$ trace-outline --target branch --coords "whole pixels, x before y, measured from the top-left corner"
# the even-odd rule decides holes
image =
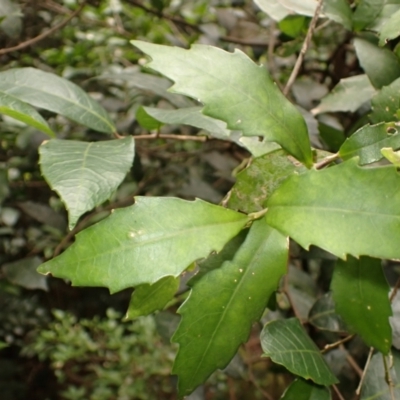
[[[193,141],[204,142],[208,140],[209,140],[207,136],[191,136],[187,135],[169,134],[162,134],[154,133],[156,134],[142,135],[133,135],[134,139],[137,140],[146,140],[167,139],[180,140],[184,141],[186,140]]]

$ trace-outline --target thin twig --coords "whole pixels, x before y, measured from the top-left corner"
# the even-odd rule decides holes
[[[400,276],[397,280],[395,285],[393,289],[389,299],[391,303],[393,300],[397,294],[398,290],[400,286]]]
[[[290,294],[289,283],[289,276],[287,273],[284,278],[284,286],[283,290],[287,298],[295,316],[296,317],[300,320],[301,323],[303,323],[303,321],[299,312]]]
[[[314,165],[314,168],[318,170],[323,168],[328,165],[334,161],[339,158],[339,154],[335,153],[335,154],[326,157]]]
[[[299,72],[305,55],[308,49],[313,34],[315,29],[322,6],[323,0],[318,0],[318,3],[316,7],[314,15],[312,19],[304,41],[302,47],[291,74],[289,79],[283,91],[283,95],[287,96]]]
[[[353,334],[351,335],[349,335],[342,339],[336,342],[329,344],[325,345],[321,352],[323,354],[332,349],[338,347],[343,344],[354,338],[356,336]]]
[[[165,139],[169,139],[187,141],[192,141],[205,142],[210,139],[206,136],[192,136],[188,135],[168,134],[162,134],[154,133],[156,134],[142,135],[134,135],[135,140],[146,140]]]
[[[32,45],[40,41],[54,33],[56,31],[62,28],[66,25],[76,16],[80,13],[85,5],[85,1],[83,1],[77,10],[76,10],[68,17],[62,22],[58,24],[39,35],[35,37],[21,43],[15,46],[2,49],[0,49],[0,56],[11,52],[20,50]]]
[[[339,347],[342,351],[346,352],[346,359],[350,365],[360,378],[362,377],[363,371],[359,366],[355,360],[352,356],[347,350],[342,343]]]
[[[385,376],[386,383],[387,383],[389,387],[390,397],[391,395],[391,400],[396,400],[394,394],[394,385],[390,372],[391,367],[389,366],[388,366],[385,355],[382,354],[383,364],[384,364]]]
[[[332,387],[335,392],[340,400],[345,400],[344,398],[335,384],[333,384]]]
[[[364,382],[367,371],[373,355],[374,349],[375,348],[371,347],[369,352],[367,360],[364,367],[363,374],[361,378],[358,386],[356,390],[356,395],[359,396],[360,396],[362,386]]]

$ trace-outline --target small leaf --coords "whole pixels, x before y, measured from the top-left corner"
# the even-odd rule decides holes
[[[400,248],[398,244],[398,232],[400,221],[400,177],[394,166],[382,166],[375,168],[361,168],[356,157],[338,165],[319,171],[314,170],[289,177],[273,194],[267,203],[268,209],[266,217],[269,224],[292,238],[306,249],[311,243],[345,260],[347,254],[357,256],[364,255],[379,258],[400,258]]]
[[[369,116],[370,121],[375,124],[376,123],[382,122],[399,121],[400,117],[398,111],[400,108],[400,78],[394,81],[389,85],[383,88],[373,97],[371,102],[372,108],[372,112]]]
[[[179,344],[179,351],[173,369],[173,373],[178,375],[179,380],[178,387],[181,396],[188,394],[208,378],[208,376],[218,368],[224,368],[235,354],[239,346],[248,339],[252,324],[260,318],[267,304],[269,298],[277,288],[281,276],[285,273],[288,253],[288,240],[266,224],[264,219],[254,222],[244,242],[238,250],[232,260],[227,260],[221,264],[220,268],[210,271],[194,284],[190,295],[179,311],[182,316],[181,322],[172,340]]]
[[[354,30],[358,31],[362,30],[374,21],[380,13],[384,5],[384,1],[380,0],[359,0],[356,10],[353,14],[353,20]]]
[[[0,73],[0,91],[16,98],[31,105],[51,111],[67,117],[76,122],[101,132],[112,133],[116,130],[114,125],[110,118],[104,109],[79,87],[71,82],[54,74],[28,67],[30,68],[24,68],[10,69]]]
[[[318,106],[312,110],[312,114],[318,114],[328,112],[345,111],[354,112],[366,102],[369,101],[376,91],[367,77],[367,75],[358,75],[342,79],[340,81],[328,95],[323,98]]]
[[[152,284],[166,276],[178,276],[194,261],[206,256],[213,250],[220,251],[225,244],[242,229],[248,220],[247,216],[200,200],[186,201],[174,198],[138,197],[133,206],[115,210],[109,217],[79,233],[74,244],[59,256],[45,263],[39,268],[39,272],[71,280],[73,285],[82,286],[100,286],[107,287],[113,292],[143,284]]]
[[[156,119],[151,116],[146,110],[143,106],[140,106],[137,111],[136,114],[136,119],[139,124],[144,128],[150,131],[153,130],[159,130],[162,124]]]
[[[163,74],[175,82],[170,90],[174,92],[184,94],[202,102],[204,106],[203,113],[211,117],[225,121],[229,130],[241,130],[244,136],[264,136],[266,140],[276,142],[281,145],[284,149],[309,167],[312,165],[312,155],[305,121],[298,110],[284,97],[272,80],[265,67],[256,65],[242,52],[236,49],[233,54],[214,47],[202,45],[195,45],[189,50],[152,44],[138,41],[131,42],[153,59],[147,66]]]
[[[330,385],[338,382],[336,378],[332,373],[316,345],[309,337],[298,319],[294,318],[290,318],[285,320],[275,320],[266,324],[261,334],[261,345],[264,352],[264,356],[270,357],[272,361],[283,366],[293,373],[300,376],[305,379],[310,379],[314,382],[321,385]]]
[[[134,142],[132,136],[123,139],[90,143],[67,140],[53,139],[42,144],[39,149],[41,170],[50,187],[58,193],[68,209],[69,219],[69,229],[73,228],[81,215],[106,201],[122,182],[132,165],[134,154]]]
[[[379,45],[382,46],[388,42],[390,40],[397,38],[400,34],[400,10],[397,11],[397,12],[393,14],[387,22],[381,29],[379,37],[380,37],[379,41]]]
[[[138,286],[132,295],[125,320],[129,320],[145,315],[148,315],[164,308],[167,304],[174,296],[179,287],[180,280],[171,276],[167,276],[152,284],[153,285],[145,284]]]
[[[327,387],[317,385],[309,381],[306,381],[302,379],[296,379],[286,390],[280,400],[331,400],[330,392]]]
[[[32,126],[37,129],[47,134],[52,137],[56,136],[55,135],[41,115],[32,107],[28,104],[21,101],[17,98],[6,93],[0,91],[0,112],[26,124]]]
[[[400,135],[398,125],[394,123],[380,123],[376,125],[367,125],[361,128],[348,138],[341,147],[338,154],[345,160],[357,156],[360,158],[360,165],[368,164],[378,161],[383,158],[381,151],[382,148],[389,147],[396,149],[400,148]]]
[[[386,158],[389,162],[393,164],[397,167],[400,167],[400,152],[398,151],[394,151],[393,148],[382,148],[381,151],[382,156]]]

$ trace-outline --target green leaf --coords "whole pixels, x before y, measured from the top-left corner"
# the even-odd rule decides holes
[[[288,244],[287,239],[266,224],[264,219],[254,222],[244,242],[238,250],[232,260],[227,260],[221,264],[220,268],[210,271],[194,284],[190,295],[179,311],[182,316],[181,322],[172,340],[179,344],[179,350],[173,369],[173,373],[178,375],[179,381],[178,388],[181,396],[188,394],[204,381],[214,371],[218,368],[224,368],[232,358],[240,345],[248,339],[253,322],[259,319],[267,304],[269,298],[277,288],[280,279],[286,270],[288,251]]]
[[[389,352],[391,346],[392,334],[389,318],[392,314],[391,306],[389,298],[389,286],[384,275],[381,264],[381,260],[364,257],[357,259],[349,257],[347,261],[338,260],[334,272],[331,287],[336,310],[346,323],[350,330],[360,335],[367,345],[375,348],[385,354]]]
[[[248,213],[260,211],[265,207],[265,202],[273,192],[288,176],[292,175],[297,167],[282,150],[278,150],[269,154],[253,159],[249,167],[237,174],[236,182],[231,190],[227,207]]]
[[[143,284],[152,284],[166,276],[179,276],[191,263],[200,258],[205,257],[213,250],[220,251],[225,244],[242,229],[248,220],[247,216],[200,200],[188,201],[174,198],[138,197],[133,206],[115,210],[109,217],[79,233],[74,244],[59,256],[43,264],[38,271],[42,273],[50,273],[57,277],[68,279],[76,286],[100,286],[107,287],[113,292]]]
[[[400,148],[400,136],[397,125],[392,122],[390,123],[382,123],[375,125],[367,125],[361,128],[346,140],[339,150],[339,155],[345,160],[359,155],[361,165],[372,163],[378,161],[383,158],[380,150],[385,147],[391,147],[395,149]]]
[[[354,41],[357,56],[361,65],[374,87],[379,88],[388,85],[400,76],[400,64],[398,59],[394,53],[387,49],[381,48],[376,44],[364,39],[358,38],[354,39]]]
[[[144,315],[148,315],[164,308],[171,299],[173,298],[179,287],[180,279],[172,276],[167,276],[152,284],[153,285],[145,284],[138,286],[132,295],[125,320],[133,319]]]
[[[352,12],[349,3],[345,0],[324,0],[322,10],[323,14],[330,19],[334,21],[343,25],[346,29],[351,30],[352,28]]]
[[[305,121],[298,110],[284,97],[272,80],[265,67],[256,65],[240,50],[230,53],[214,47],[202,45],[195,45],[189,50],[173,47],[169,47],[132,40],[133,44],[153,59],[147,66],[171,78],[175,83],[170,90],[196,99],[204,104],[203,113],[213,118],[220,119],[226,122],[229,130],[241,130],[244,136],[263,136],[268,141],[277,142],[287,151],[309,167],[312,165],[312,155]]]
[[[286,390],[280,400],[331,400],[330,392],[327,387],[317,385],[309,381],[306,381],[302,379],[296,379]]]
[[[285,18],[290,13],[289,10],[282,5],[281,4],[279,0],[254,0],[254,1],[261,10],[267,14],[273,19],[276,21],[279,21]]]
[[[139,124],[144,128],[150,131],[153,130],[159,130],[162,124],[156,119],[151,116],[143,106],[140,106],[137,111],[136,114],[136,119]]]
[[[9,346],[10,346],[9,344],[2,341],[0,341],[0,350]]]
[[[391,391],[387,381],[386,374],[382,357],[384,356],[380,353],[374,354],[368,367],[365,377],[361,392],[361,400],[391,400],[400,398],[400,351],[393,349],[392,352],[392,357],[387,359],[387,365],[393,364],[389,371],[391,380],[393,384],[393,396],[391,395]]]
[[[69,229],[73,228],[81,215],[106,201],[122,182],[132,165],[134,154],[134,142],[132,136],[124,139],[89,143],[54,139],[45,142],[39,147],[41,171],[51,188],[58,193],[68,209],[69,221]]]
[[[307,20],[305,16],[297,15],[289,15],[278,23],[278,27],[281,32],[289,37],[296,38],[302,35],[307,28]]]
[[[367,76],[363,74],[341,79],[340,81],[328,95],[323,98],[318,106],[312,110],[313,114],[317,114],[329,112],[344,111],[354,112],[366,102],[369,101],[374,94],[375,90]]]
[[[398,244],[398,232],[400,221],[400,177],[394,166],[382,166],[375,168],[364,168],[359,166],[357,157],[321,171],[314,170],[289,177],[273,194],[267,203],[268,209],[266,217],[269,224],[292,238],[306,249],[311,243],[345,260],[347,254],[356,256],[365,255],[378,258],[400,258],[400,248]]]
[[[388,42],[390,40],[397,38],[400,34],[400,10],[397,11],[397,12],[392,15],[387,23],[381,29],[379,37],[380,37],[379,41],[379,45],[382,46]]]
[[[384,5],[384,1],[380,0],[359,0],[356,10],[353,14],[353,26],[355,31],[361,31],[375,20],[380,13]]]
[[[0,91],[0,113],[7,115],[15,119],[33,127],[47,134],[52,137],[56,136],[54,133],[40,114],[32,107],[28,104],[21,101],[17,98],[6,93]]]
[[[56,75],[33,68],[18,68],[0,72],[0,91],[16,98],[31,105],[63,115],[78,123],[98,131],[108,133],[113,133],[116,129],[110,118],[104,109],[79,87],[71,82]]]
[[[400,120],[400,116],[398,112],[400,108],[400,78],[394,81],[389,85],[383,88],[373,97],[371,102],[372,108],[372,112],[369,116],[370,121],[373,123],[396,121]]]
[[[381,154],[391,163],[395,165],[396,167],[400,167],[400,153],[398,150],[397,152],[392,149],[394,148],[382,148],[381,150]]]
[[[310,338],[297,318],[290,318],[285,320],[275,320],[266,324],[261,333],[261,345],[264,352],[264,356],[270,357],[272,361],[283,366],[291,372],[305,379],[310,379],[314,382],[321,385],[330,385],[336,383],[337,379],[332,373],[316,345]]]

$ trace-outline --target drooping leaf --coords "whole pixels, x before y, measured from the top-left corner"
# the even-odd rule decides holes
[[[358,156],[360,160],[360,165],[368,164],[378,161],[383,158],[381,151],[382,148],[389,147],[396,149],[400,148],[400,135],[398,126],[392,122],[390,123],[380,123],[376,125],[367,125],[361,128],[348,138],[341,147],[338,154],[345,160],[353,157]]]
[[[382,46],[390,40],[397,38],[400,34],[400,10],[399,10],[391,16],[389,20],[382,28],[380,32],[380,34],[379,45]]]
[[[180,345],[179,350],[173,369],[173,373],[178,375],[179,381],[178,385],[180,396],[190,393],[218,368],[224,368],[232,358],[240,345],[247,340],[253,323],[259,319],[267,304],[269,297],[277,288],[281,276],[285,273],[288,253],[288,243],[286,238],[267,225],[264,219],[254,222],[244,242],[237,251],[233,259],[225,261],[219,268],[209,272],[194,284],[190,296],[180,309],[182,317],[181,322],[172,340]]]
[[[387,358],[387,365],[393,365],[389,370],[390,377],[393,384],[393,392],[394,398],[391,394],[391,390],[387,382],[385,370],[381,352],[374,354],[368,367],[365,377],[361,392],[361,400],[391,400],[400,398],[400,351],[392,349],[392,357]]]
[[[396,121],[400,121],[400,77],[387,86],[382,88],[372,99],[371,103],[372,107],[372,112],[369,116],[370,121],[374,123]]]
[[[353,22],[354,30],[359,31],[363,30],[367,26],[374,21],[381,11],[385,2],[381,0],[361,0],[358,4],[356,9],[353,14]]]
[[[134,142],[132,136],[124,139],[89,143],[67,140],[53,139],[42,144],[39,149],[41,170],[43,175],[51,187],[58,193],[68,209],[69,221],[69,229],[73,228],[81,215],[106,201],[122,182],[132,165],[134,154]]]
[[[320,104],[311,111],[315,114],[318,114],[328,112],[345,111],[354,112],[362,105],[371,99],[375,92],[374,88],[366,75],[362,74],[342,79],[340,81],[330,93],[322,99]]]
[[[254,64],[245,54],[238,50],[233,53],[226,52],[218,48],[201,45],[195,45],[189,50],[152,44],[133,40],[133,44],[153,59],[147,66],[163,74],[175,82],[171,89],[174,92],[184,94],[198,100],[204,104],[203,114],[225,121],[229,130],[241,130],[244,136],[264,136],[266,140],[276,142],[292,155],[308,166],[312,166],[312,155],[305,121],[299,112],[282,94],[272,80],[265,67]]]
[[[251,165],[244,170],[238,173],[236,182],[231,191],[228,203],[229,208],[243,211],[249,213],[259,211],[265,208],[265,202],[277,187],[298,168],[288,157],[283,150],[278,150],[264,156],[256,158],[252,161]]]
[[[101,132],[112,133],[116,130],[113,123],[105,110],[78,86],[69,81],[51,73],[28,67],[24,68],[10,69],[6,71],[0,72],[0,91],[36,107],[51,111],[67,117],[76,122]]]
[[[200,200],[186,201],[177,198],[137,197],[134,206],[116,210],[109,217],[79,233],[74,244],[59,256],[43,264],[38,271],[42,273],[50,273],[57,277],[68,279],[76,286],[100,286],[107,287],[113,292],[143,284],[152,284],[166,276],[179,276],[193,261],[206,256],[213,250],[220,251],[225,244],[242,229],[248,219],[245,215]]]
[[[282,365],[291,372],[305,379],[310,379],[317,384],[322,385],[330,385],[336,383],[337,379],[332,373],[316,345],[310,338],[297,318],[291,318],[284,320],[275,320],[266,324],[260,336],[262,348],[264,352],[264,356],[270,357],[276,363]]]
[[[138,286],[132,295],[126,316],[127,320],[136,318],[144,315],[148,315],[164,308],[168,302],[172,299],[179,287],[180,280],[172,276],[167,276],[152,284],[153,285],[145,284]]]
[[[290,14],[289,10],[283,6],[279,0],[254,0],[254,1],[261,10],[267,14],[273,19],[276,21],[279,21],[283,19]]]
[[[357,259],[350,257],[346,261],[338,260],[334,272],[331,287],[336,310],[346,323],[350,330],[360,335],[368,346],[374,347],[386,355],[389,351],[391,346],[392,333],[389,318],[392,314],[388,293],[389,293],[389,287],[384,275],[381,264],[381,260],[364,257]]]
[[[330,392],[327,388],[323,386],[317,385],[309,381],[306,381],[302,379],[296,379],[286,390],[284,394],[282,395],[281,400],[331,400]]]
[[[47,123],[39,113],[32,107],[28,104],[21,101],[17,98],[8,94],[3,92],[0,89],[0,113],[7,115],[28,125],[32,126],[41,131],[49,135],[49,136],[54,137],[55,135]]]
[[[292,238],[306,249],[311,243],[345,260],[347,254],[356,256],[365,255],[378,258],[400,258],[400,248],[398,244],[397,233],[400,226],[400,177],[394,166],[382,166],[375,168],[364,168],[359,166],[357,157],[321,171],[312,170],[297,176],[291,176],[274,192],[267,203],[268,209],[266,217],[269,224]]]
[[[361,65],[374,87],[378,89],[389,84],[400,77],[400,63],[397,57],[392,51],[380,47],[376,44],[368,40],[360,38],[354,39],[354,44],[357,56]]]

